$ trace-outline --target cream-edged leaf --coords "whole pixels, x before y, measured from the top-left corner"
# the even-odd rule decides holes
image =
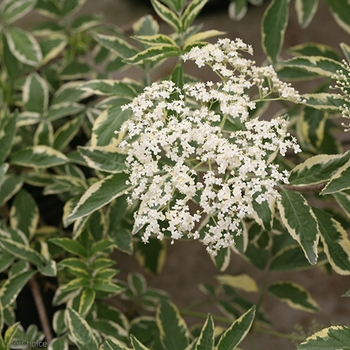
[[[318,0],[296,0],[295,3],[295,8],[297,13],[297,17],[298,21],[302,28],[306,28],[309,24],[313,18],[318,6]]]
[[[259,290],[258,286],[254,279],[249,276],[250,275],[245,274],[242,274],[238,275],[222,275],[216,276],[216,278],[220,284],[228,285],[229,286],[233,288],[242,290],[245,292],[252,292],[257,293]]]

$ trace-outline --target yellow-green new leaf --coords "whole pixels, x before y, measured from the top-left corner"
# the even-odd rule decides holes
[[[36,4],[36,0],[4,0],[1,5],[0,9],[2,20],[3,20],[8,24],[15,22],[18,19],[22,17],[32,10]]]
[[[178,309],[173,303],[165,299],[163,299],[158,307],[156,315],[157,323],[159,329],[161,342],[165,349],[170,350],[174,350],[185,349],[189,343],[189,332],[185,322],[181,316]]]
[[[216,278],[220,284],[228,285],[229,286],[233,288],[242,290],[246,292],[252,292],[257,293],[259,290],[258,286],[254,279],[252,279],[249,275],[245,274],[242,274],[238,275],[222,275],[216,276]]]
[[[84,194],[80,199],[70,215],[66,218],[65,222],[69,224],[81,217],[86,216],[99,209],[105,205],[109,203],[114,199],[128,192],[132,187],[131,185],[127,183],[128,179],[128,175],[124,173],[118,173],[109,176],[102,180],[93,184]]]
[[[289,0],[273,0],[265,11],[262,22],[262,45],[265,52],[271,62],[276,63],[283,43],[285,30],[287,25],[289,12],[288,10]]]
[[[269,286],[268,291],[269,293],[279,300],[285,302],[292,308],[302,310],[308,312],[320,312],[321,310],[315,300],[313,299],[308,291],[297,283],[286,281],[281,281],[273,283]]]
[[[98,344],[96,339],[91,328],[85,319],[80,316],[78,312],[73,309],[68,307],[65,314],[66,320],[70,334],[74,343],[78,346],[79,350],[98,350]]]
[[[349,151],[344,154],[334,155],[318,155],[308,158],[307,160],[293,168],[290,173],[289,180],[290,184],[299,186],[320,184],[331,179],[333,175],[349,163],[350,155]]]
[[[254,306],[236,320],[233,323],[225,332],[221,337],[218,343],[217,350],[231,350],[236,349],[240,342],[245,338],[249,331],[253,323],[255,316],[255,312],[256,310]]]
[[[297,17],[298,21],[302,28],[306,28],[309,24],[313,18],[318,6],[318,0],[296,0],[295,3],[295,8],[297,13]]]
[[[328,260],[334,270],[338,273],[342,275],[350,275],[350,242],[346,231],[339,222],[333,219],[331,215],[317,208],[312,208],[317,218],[320,231],[321,240],[322,240],[325,253],[326,253]]]
[[[318,255],[317,247],[319,238],[319,230],[316,217],[306,200],[301,194],[297,192],[288,191],[281,189],[281,199],[277,201],[278,208],[281,216],[281,220],[291,236],[299,243],[303,250],[306,257],[311,264],[316,264]]]
[[[329,350],[345,350],[350,349],[350,328],[345,326],[331,326],[320,331],[308,337],[305,342],[304,342],[297,347],[297,350],[322,350],[320,349]]]
[[[46,168],[64,164],[70,161],[64,154],[59,151],[47,146],[43,145],[37,145],[39,146],[28,147],[17,152],[13,155],[9,163],[28,167]]]
[[[6,29],[5,34],[9,48],[12,54],[21,62],[30,66],[36,67],[41,63],[42,59],[42,53],[40,47],[38,43],[32,34],[21,29],[17,27],[10,27]]]
[[[95,291],[89,288],[88,289],[84,289],[80,296],[78,312],[82,317],[86,317],[94,303],[95,299],[96,293]]]

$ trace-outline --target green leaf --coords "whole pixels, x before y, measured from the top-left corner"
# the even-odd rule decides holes
[[[316,264],[317,260],[317,246],[319,237],[318,224],[315,215],[304,197],[300,193],[291,191],[281,190],[281,199],[277,201],[278,208],[284,225],[287,229],[289,233],[301,246],[308,261],[312,264]]]
[[[152,5],[154,9],[161,19],[163,20],[169,25],[177,32],[182,32],[182,24],[177,14],[168,8],[159,1],[157,0],[151,0]],[[194,1],[198,2],[198,0]],[[206,0],[202,1],[205,2]]]
[[[307,160],[293,168],[290,174],[289,179],[290,184],[297,186],[310,185],[320,184],[331,179],[334,174],[335,174],[341,169],[348,164],[350,156],[350,152],[346,152],[345,154],[333,155],[319,155],[308,158]]]
[[[336,0],[338,1],[327,0],[328,5],[331,9],[331,13],[338,24],[339,26],[349,34],[350,34],[350,5],[348,1],[349,0]]]
[[[232,350],[236,348],[239,343],[243,340],[248,333],[251,327],[254,320],[255,314],[255,306],[250,309],[233,323],[225,332],[221,337],[218,343],[217,350]]]
[[[78,150],[81,155],[88,164],[90,168],[110,173],[120,173],[126,170],[125,161],[127,156],[119,153],[117,148],[110,146],[84,147],[78,146]]]
[[[295,10],[296,8],[298,22],[302,28],[306,28],[309,24],[313,18],[318,6],[318,0],[296,0],[295,3]]]
[[[331,77],[335,75],[339,71],[346,72],[341,63],[341,62],[337,61],[333,59],[321,56],[299,56],[290,59],[281,63],[285,67],[291,67],[300,69],[322,76],[327,77]]]
[[[134,56],[129,58],[127,61],[130,64],[136,64],[134,65],[156,62],[158,63],[167,58],[180,56],[181,52],[178,46],[162,45],[157,46],[153,46],[145,50],[140,52]]]
[[[319,312],[321,311],[315,300],[311,296],[308,291],[298,284],[293,282],[284,281],[280,281],[274,283],[269,286],[268,291],[269,293],[279,300],[285,302],[292,308],[302,310],[308,312]]]
[[[271,261],[270,268],[271,271],[289,271],[303,269],[307,269],[311,267],[302,250],[298,244],[293,244],[285,247],[278,251],[273,257]],[[324,252],[319,252],[318,262],[319,264],[327,262],[327,258]]]
[[[125,59],[126,59],[135,55],[138,51],[131,45],[126,41],[124,39],[109,35],[94,33],[93,35],[94,39],[104,47],[121,57]]]
[[[84,105],[78,103],[72,102],[61,102],[63,103],[55,104],[51,105],[46,115],[45,114],[45,118],[52,121],[58,119],[69,116],[73,116],[80,112],[84,110]]]
[[[23,180],[20,176],[12,175],[5,175],[0,183],[0,206],[1,206],[9,200],[16,193],[20,190],[23,184]]]
[[[199,14],[208,1],[209,0],[192,0],[186,8],[184,12],[183,13],[181,20],[182,24],[182,31],[186,31],[195,19]]]
[[[23,91],[23,104],[26,111],[43,114],[48,108],[49,90],[48,85],[44,79],[40,77],[38,73],[31,73],[27,78],[24,84]]]
[[[36,272],[34,271],[26,271],[16,275],[11,277],[11,276],[7,279],[5,281],[2,285],[0,291],[0,301],[2,305],[6,305],[7,306],[12,304],[16,300],[18,295],[29,280]]]
[[[9,154],[10,154],[16,131],[17,112],[10,114],[6,108],[3,108],[0,112],[0,163],[4,162]]]
[[[123,173],[119,173],[117,174],[113,174],[108,176],[102,180],[93,184],[84,194],[80,199],[78,203],[71,213],[66,219],[66,223],[68,224],[72,222],[81,217],[84,217],[101,208],[110,202],[114,199],[128,192],[132,187],[127,183],[128,175]]]
[[[342,227],[340,223],[334,219],[331,215],[317,208],[312,208],[317,218],[320,231],[321,240],[322,240],[325,253],[326,253],[328,260],[334,270],[338,273],[342,275],[350,275],[350,242],[346,230]]]
[[[39,65],[42,59],[42,53],[39,45],[33,35],[17,27],[10,27],[6,29],[5,34],[9,48],[12,54],[21,62],[30,66],[34,66],[35,67]]]
[[[242,290],[246,292],[252,292],[257,293],[259,290],[258,286],[253,278],[246,274],[241,274],[237,275],[222,275],[216,276],[216,278],[220,284],[226,285],[236,289],[238,289]]]
[[[34,199],[30,193],[23,189],[16,194],[16,195],[12,204],[10,212],[10,223],[12,228],[22,230],[30,240],[34,236],[39,220],[39,210]]]
[[[196,350],[210,350],[214,348],[214,324],[213,319],[211,315],[208,315],[205,323],[202,328],[201,332],[196,342],[195,349]]]
[[[140,265],[148,272],[155,275],[159,274],[163,267],[165,262],[166,248],[165,242],[154,238],[150,238],[148,243],[146,244],[140,241],[136,243],[135,251],[135,255]]]
[[[66,319],[69,331],[75,344],[78,346],[79,350],[98,350],[98,344],[96,338],[86,320],[81,317],[78,312],[73,309],[69,307],[66,310]]]
[[[99,349],[100,350],[130,350],[130,349],[121,345],[119,341],[118,342],[115,340],[110,339],[106,339],[102,344]]]
[[[336,50],[332,47],[327,45],[316,43],[303,43],[305,44],[301,44],[288,48],[288,52],[295,56],[319,56],[326,57],[332,59],[336,61],[340,61],[340,56],[337,50]]]
[[[157,310],[156,318],[160,334],[160,340],[164,347],[168,350],[172,350],[185,349],[189,342],[189,332],[185,322],[181,316],[176,306],[172,302],[163,299]]]
[[[28,147],[17,152],[13,155],[10,161],[10,164],[15,164],[17,165],[41,168],[46,168],[64,164],[69,161],[67,157],[62,153],[50,147],[43,145],[37,145],[39,146]]]
[[[51,238],[49,241],[59,246],[68,252],[72,254],[77,255],[81,257],[87,257],[87,252],[83,245],[77,241],[69,238]]]
[[[265,52],[267,56],[272,63],[276,63],[283,44],[285,31],[287,25],[289,13],[288,8],[289,0],[273,0],[268,7],[265,12],[262,21],[262,45]]]
[[[36,3],[36,0],[17,0],[15,1],[3,1],[0,8],[2,20],[3,20],[8,24],[14,22],[25,15],[33,9]]]
[[[305,342],[304,342],[297,347],[297,350],[346,350],[350,349],[350,328],[345,326],[331,326],[320,331],[308,337]]]
[[[74,118],[61,126],[56,132],[54,136],[53,147],[55,149],[61,151],[65,149],[65,148],[76,135],[79,132],[83,119],[81,116],[77,116],[79,117]]]
[[[96,294],[94,290],[90,289],[84,289],[80,296],[79,304],[79,308],[78,310],[79,314],[83,317],[86,317],[94,303]]]
[[[14,81],[18,78],[19,72],[19,67],[20,63],[19,62],[11,52],[6,37],[3,32],[2,36],[2,40],[3,50],[2,54],[3,62],[3,66],[7,73],[10,78]]]
[[[228,11],[230,19],[237,21],[241,20],[245,15],[247,11],[247,5],[246,0],[234,0],[233,2],[232,0],[229,6],[229,11]]]
[[[330,180],[323,190],[322,189],[321,194],[325,195],[326,194],[331,194],[349,189],[350,187],[349,179],[350,173],[350,161],[348,161],[335,172],[330,179]]]

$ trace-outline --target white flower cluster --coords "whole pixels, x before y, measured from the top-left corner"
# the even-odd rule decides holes
[[[241,57],[239,51],[252,51],[249,47],[240,41],[220,40],[217,44],[193,49],[183,58],[195,61],[198,65],[209,64],[223,79],[219,84],[214,82],[186,84],[181,89],[170,81],[154,83],[124,108],[132,110],[133,116],[123,126],[121,131],[129,135],[119,145],[127,155],[126,162],[130,177],[130,183],[134,186],[129,201],[141,201],[135,214],[134,233],[142,231],[142,241],[147,242],[152,234],[161,239],[167,235],[173,240],[188,237],[202,240],[207,247],[208,252],[214,255],[223,247],[232,247],[235,243],[235,237],[242,234],[241,220],[254,214],[253,202],[261,203],[279,197],[276,187],[277,183],[287,183],[288,175],[287,171],[279,171],[278,166],[272,162],[277,153],[284,155],[289,148],[297,152],[301,149],[287,131],[288,122],[281,117],[270,120],[249,119],[249,111],[256,108],[248,93],[254,85],[258,88],[260,95],[267,96],[275,92],[283,99],[299,101],[300,97],[296,91],[279,80],[271,67],[259,68],[252,62]]]
[[[336,84],[335,88],[339,88],[341,91],[342,95],[340,95],[344,100],[345,103],[341,106],[339,107],[343,117],[345,118],[349,118],[350,120],[350,65],[347,61],[343,60],[342,65],[342,70],[337,71],[335,76],[331,77],[336,80]],[[350,124],[346,125],[343,122],[343,126],[349,127],[344,131],[349,131],[350,129]]]

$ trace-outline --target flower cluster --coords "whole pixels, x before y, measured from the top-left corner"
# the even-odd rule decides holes
[[[239,51],[251,52],[251,48],[240,41],[220,40],[217,44],[193,49],[184,56],[184,60],[193,60],[200,66],[209,64],[222,79],[218,84],[213,82],[186,84],[181,88],[170,81],[154,83],[124,108],[132,110],[133,116],[123,126],[121,131],[129,135],[119,145],[127,155],[126,161],[130,183],[134,186],[129,198],[130,202],[141,201],[135,214],[134,233],[142,231],[142,241],[147,242],[152,234],[161,239],[167,235],[173,240],[188,237],[202,240],[211,254],[215,255],[221,248],[234,246],[236,237],[242,233],[241,219],[252,216],[254,201],[261,204],[279,196],[275,186],[279,183],[287,183],[288,173],[280,170],[273,161],[278,153],[284,155],[289,148],[300,151],[296,141],[287,132],[288,122],[283,118],[275,118],[270,121],[249,118],[249,112],[255,108],[255,102],[248,93],[255,86],[261,98],[277,93],[280,99],[299,101],[300,97],[294,89],[279,80],[271,67],[258,68],[252,61],[243,58]]]

